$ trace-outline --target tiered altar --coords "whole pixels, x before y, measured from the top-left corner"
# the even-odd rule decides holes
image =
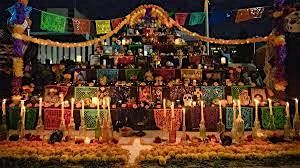
[[[99,38],[82,44],[70,43],[62,44],[67,47],[81,45],[86,46],[97,41],[97,54],[88,58],[89,62],[71,62],[45,66],[51,75],[43,77],[52,77],[52,81],[43,85],[39,82],[25,76],[23,86],[14,85],[14,95],[2,101],[1,118],[0,167],[43,167],[48,165],[63,166],[108,167],[123,167],[130,163],[140,167],[169,165],[188,166],[268,166],[270,161],[276,161],[276,164],[299,165],[300,145],[298,99],[288,99],[282,94],[286,86],[285,82],[276,83],[275,88],[267,87],[264,83],[259,70],[250,66],[233,64],[230,57],[223,55],[215,57],[206,54],[206,47],[199,40],[186,42],[174,29],[178,29],[197,39],[220,44],[241,44],[262,41],[281,43],[280,38],[271,36],[241,40],[208,39],[189,31],[167,16],[164,10],[154,5],[146,5],[138,8],[117,25],[114,30]],[[36,39],[15,31],[14,38],[44,45],[58,45],[61,43],[48,40]],[[22,62],[14,70],[18,82],[23,75]],[[261,160],[256,165],[253,161]],[[111,38],[111,43],[106,40],[107,38]],[[22,7],[27,5],[16,3]]]

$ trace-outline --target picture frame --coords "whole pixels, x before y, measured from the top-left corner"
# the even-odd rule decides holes
[[[253,103],[255,99],[259,100],[260,103],[267,101],[266,90],[263,88],[251,88],[251,99]]]
[[[103,55],[112,55],[113,53],[113,47],[111,46],[103,46]]]
[[[101,65],[101,59],[100,61],[101,57],[100,55],[90,55],[90,64],[91,66],[96,65]]]

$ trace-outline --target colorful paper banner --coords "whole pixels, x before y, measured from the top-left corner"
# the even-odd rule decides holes
[[[175,17],[176,22],[180,24],[180,25],[184,25],[187,17],[188,15],[188,13],[177,13],[176,12]]]
[[[233,14],[233,12],[231,11],[213,11],[210,16],[209,19],[209,23],[212,24],[219,24],[227,21],[231,21]]]
[[[65,32],[66,22],[66,17],[42,11],[41,16],[41,23],[40,27],[41,29],[46,31],[61,32]]]
[[[95,21],[96,25],[96,28],[97,34],[105,34],[111,31],[111,29],[110,20],[97,20]]]
[[[262,16],[263,10],[264,12],[264,7],[254,7],[256,8],[240,9],[238,10],[236,16],[235,22],[238,23],[245,21],[246,21],[257,18],[261,18]]]
[[[74,33],[77,34],[89,34],[90,32],[90,21],[85,19],[80,19],[74,18],[72,19],[73,23]]]
[[[113,29],[117,27],[122,21],[122,18],[115,18],[117,19],[113,19],[112,18],[111,23]]]
[[[194,12],[190,14],[189,25],[192,26],[200,24],[202,24],[205,18],[205,13],[203,12]]]

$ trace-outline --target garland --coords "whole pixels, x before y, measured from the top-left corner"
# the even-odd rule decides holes
[[[187,29],[183,27],[170,17],[166,11],[160,7],[156,5],[141,5],[126,16],[124,20],[116,27],[111,31],[106,34],[95,39],[77,43],[63,43],[55,41],[31,37],[23,34],[17,33],[13,33],[14,38],[42,45],[45,45],[57,47],[68,47],[66,48],[75,47],[80,47],[89,46],[100,42],[110,37],[115,34],[125,25],[132,25],[136,24],[138,20],[146,14],[149,15],[149,12],[145,13],[151,9],[151,15],[157,17],[160,22],[170,28],[174,26],[188,35],[198,39],[202,41],[218,44],[231,45],[248,44],[250,43],[265,42],[273,39],[273,35],[269,35],[264,37],[259,37],[243,39],[233,39],[229,40],[212,38],[213,37],[208,37],[197,34],[199,33],[192,32]]]

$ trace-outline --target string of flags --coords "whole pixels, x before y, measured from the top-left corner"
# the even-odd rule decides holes
[[[72,19],[73,24],[73,28],[74,34],[89,34],[91,27],[91,22],[95,22],[96,28],[96,34],[105,34],[110,31],[116,27],[122,22],[123,18],[117,18],[110,20],[92,20],[77,18],[71,18],[44,11],[38,9],[32,8],[34,10],[41,11],[41,22],[40,26],[41,30],[55,32],[65,32],[66,27],[67,19]],[[228,21],[233,21],[235,15],[235,23],[239,23],[262,17],[263,12],[265,11],[265,7],[254,7],[252,8],[241,9],[235,10],[221,11],[217,11],[209,12],[209,24],[219,24]],[[174,17],[175,21],[180,25],[194,26],[203,24],[205,17],[205,12],[180,13],[169,12],[169,16]]]

